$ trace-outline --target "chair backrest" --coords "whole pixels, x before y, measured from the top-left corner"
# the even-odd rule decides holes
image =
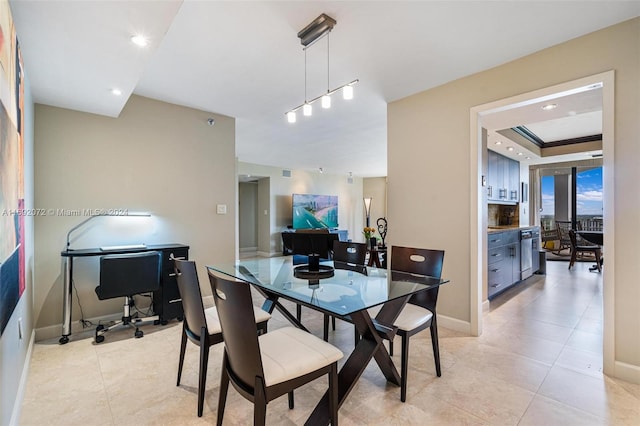
[[[174,266],[179,292],[181,297],[184,314],[184,321],[186,321],[186,327],[195,338],[200,338],[202,327],[207,327],[202,296],[197,273],[196,265],[194,261],[182,260],[174,260]]]
[[[444,255],[444,250],[438,250],[415,248],[397,246],[393,246],[391,252],[391,269],[399,271],[431,276],[439,278],[441,277]]]
[[[296,232],[292,239],[292,254],[306,256],[313,253],[320,255],[320,258],[329,259],[333,244],[334,241],[339,239],[339,235],[326,232],[316,233],[303,232],[303,233]]]
[[[367,246],[365,243],[347,242],[336,240],[333,243],[333,260],[336,261],[360,265],[364,266],[367,252]]]
[[[348,270],[357,272],[361,274],[367,275],[367,268],[365,262],[367,251],[367,245],[363,243],[345,242],[337,240],[333,242],[333,254],[334,268],[337,269]]]
[[[263,367],[260,352],[252,299],[249,284],[233,280],[229,280],[214,274],[209,270],[209,279],[224,338],[225,350],[233,376],[241,381],[247,387],[253,390],[257,377],[264,377]]]
[[[571,226],[572,226],[570,221],[564,221],[557,220],[555,221],[558,232],[558,235],[562,244],[570,244],[569,234],[568,231],[572,229]]]
[[[147,252],[107,255],[100,257],[100,283],[96,290],[99,300],[120,297],[131,296],[136,294],[154,291],[159,289],[160,285],[160,279],[161,253],[156,251],[151,251]]]
[[[437,250],[395,246],[391,246],[391,269],[393,270],[441,278],[444,256],[444,250]],[[435,313],[435,308],[439,287],[435,287],[433,290],[420,292],[412,296],[409,303],[421,306]]]

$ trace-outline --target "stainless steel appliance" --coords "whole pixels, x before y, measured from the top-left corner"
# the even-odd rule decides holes
[[[520,270],[521,274],[520,279],[523,280],[529,277],[533,274],[532,265],[532,256],[533,236],[533,231],[529,229],[520,231]]]

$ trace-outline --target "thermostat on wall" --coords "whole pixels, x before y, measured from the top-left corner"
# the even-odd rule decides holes
[[[217,214],[227,214],[227,205],[223,204],[218,204],[217,207]]]

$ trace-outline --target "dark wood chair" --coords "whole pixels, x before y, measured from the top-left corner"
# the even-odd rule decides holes
[[[266,418],[266,407],[269,402],[285,394],[289,396],[289,409],[294,407],[293,390],[322,376],[328,375],[329,415],[332,425],[338,425],[338,393],[337,362],[343,355],[339,349],[304,331],[293,327],[286,327],[258,336],[255,329],[250,288],[248,283],[231,280],[215,275],[209,270],[209,278],[223,333],[225,349],[223,359],[219,396],[217,424],[222,425],[229,381],[244,398],[254,403],[254,425],[264,425]]]
[[[307,230],[299,230],[293,235],[292,242],[292,247],[291,251],[293,256],[293,264],[308,264],[308,254],[318,254],[320,257],[320,261],[326,261],[332,259],[332,252],[333,242],[339,240],[339,235],[336,233],[331,233],[326,229],[322,229],[314,230],[311,229]],[[301,321],[301,316],[302,312],[301,305],[296,304],[296,316],[298,321]]]
[[[567,249],[571,249],[571,243],[569,235],[569,231],[572,226],[570,221],[562,221],[556,220],[555,222],[559,240],[559,246],[555,253],[556,254],[560,254],[561,251]]]
[[[180,385],[187,340],[197,344],[200,348],[199,378],[198,387],[198,416],[201,417],[203,413],[204,399],[209,351],[210,346],[223,341],[222,331],[218,317],[217,311],[215,307],[204,309],[195,262],[184,260],[175,260],[174,269],[182,302],[184,313],[183,326],[177,380],[177,386]],[[255,307],[254,312],[258,333],[267,333],[267,322],[272,316],[265,311]]]
[[[406,402],[409,346],[409,338],[427,328],[430,329],[436,371],[437,377],[441,376],[439,348],[436,315],[436,308],[438,293],[438,286],[433,289],[415,294],[404,307],[394,324],[398,329],[397,333],[401,338],[401,401]],[[441,278],[444,256],[444,251],[427,249],[393,246],[391,250],[391,270],[413,273]],[[392,354],[393,341],[390,341],[390,353]]]
[[[583,240],[578,242],[577,233],[572,229],[568,231],[571,247],[571,256],[568,269],[569,268],[570,270],[579,256],[583,256],[585,254],[592,254],[595,258],[596,266],[598,271],[601,272],[602,268],[601,260],[602,258],[602,254],[600,246],[596,245],[592,245]]]
[[[339,269],[349,270],[367,275],[367,269],[365,265],[365,261],[367,252],[367,245],[364,243],[346,242],[335,240],[333,243],[333,254],[334,268]],[[326,342],[328,338],[329,318],[331,318],[333,331],[335,331],[335,317],[331,317],[327,314],[324,314],[324,320],[323,337]],[[358,338],[356,330],[356,340]]]

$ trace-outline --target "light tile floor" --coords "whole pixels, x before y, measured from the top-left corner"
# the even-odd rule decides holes
[[[640,386],[602,375],[602,276],[588,271],[589,263],[580,263],[567,272],[567,262],[547,262],[548,276],[534,275],[516,289],[492,302],[492,310],[484,316],[484,335],[476,338],[440,327],[442,377],[435,376],[429,333],[424,332],[412,338],[411,345],[407,403],[400,403],[398,386],[387,384],[374,363],[369,366],[339,412],[343,425],[609,425],[640,425]],[[165,327],[146,326],[144,339],[132,339],[132,329],[107,334],[104,344],[95,345],[89,333],[87,338],[75,337],[69,344],[61,346],[54,340],[35,343],[20,423],[24,425],[182,425],[215,423],[221,360],[223,345],[214,345],[210,358],[204,414],[201,419],[196,416],[197,369],[198,349],[189,343],[181,387],[175,386],[181,327],[180,323],[173,321]],[[325,378],[297,390],[295,410],[288,410],[286,396],[269,403],[266,423],[274,425],[302,425],[326,388]],[[230,388],[224,424],[252,424],[252,405]],[[337,331],[330,333],[330,341],[348,354],[353,348],[352,326],[338,320]],[[321,336],[322,315],[303,308],[303,321],[316,335]],[[277,312],[268,327],[274,329],[288,324]],[[399,365],[399,342],[393,360]]]

